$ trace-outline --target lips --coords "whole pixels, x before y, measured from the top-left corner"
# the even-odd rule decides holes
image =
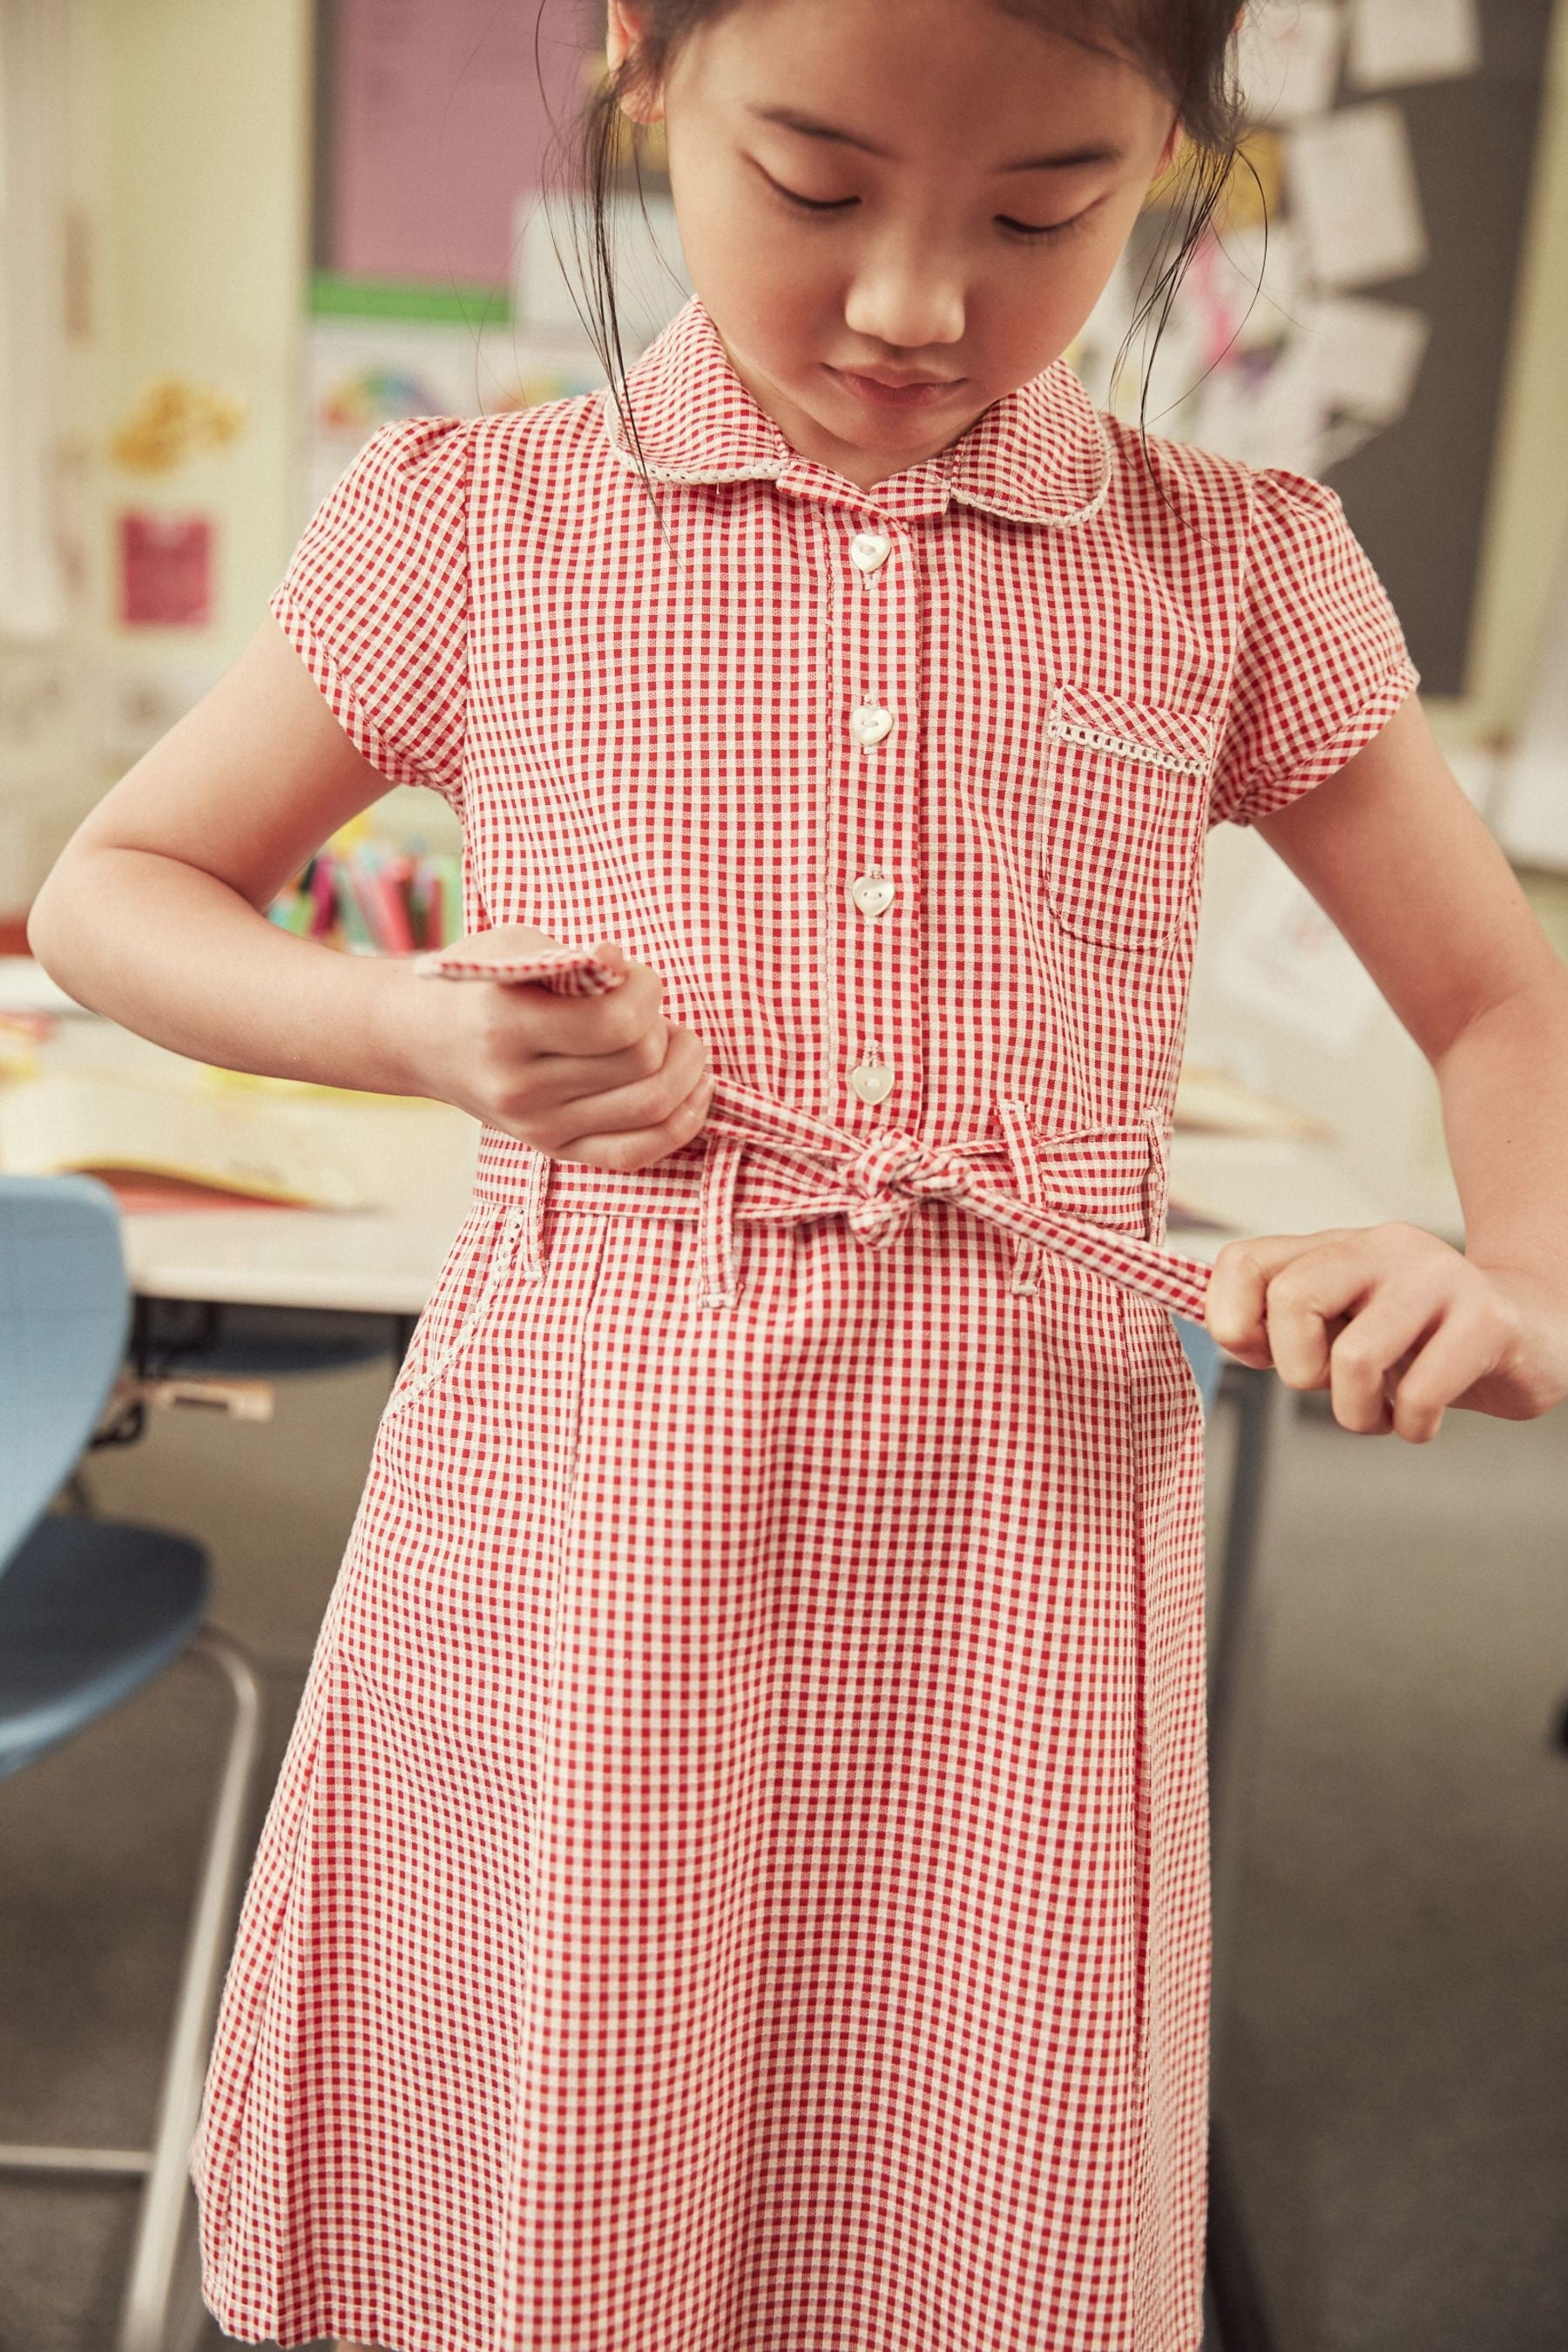
[[[837,373],[847,374],[890,390],[898,390],[954,384],[963,380],[929,376],[896,376],[870,371],[841,369]]]

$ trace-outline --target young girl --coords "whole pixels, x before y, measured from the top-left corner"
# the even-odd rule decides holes
[[[209,2307],[231,2336],[447,2352],[1193,2352],[1202,2330],[1208,1952],[1201,1409],[1170,1308],[1298,1390],[1328,1389],[1343,1429],[1428,1442],[1448,1405],[1527,1419],[1568,1394],[1568,982],[1429,735],[1396,618],[1328,489],[1130,431],[1098,413],[1062,361],[1184,135],[1216,187],[1231,153],[1231,1],[612,0],[596,153],[616,108],[664,123],[680,236],[698,295],[606,391],[477,422],[423,418],[380,430],[317,513],[250,649],[86,822],[37,901],[33,944],[74,994],[170,1046],[223,1065],[447,1099],[482,1121],[477,1191],[392,1392],[245,1898],[193,2154]],[[1468,1229],[1465,1255],[1404,1224],[1233,1242],[1210,1270],[1163,1250],[1165,1161],[1208,826],[1255,823],[1346,932],[1437,1071]],[[595,947],[584,996],[521,978],[456,983],[286,936],[259,911],[309,852],[392,780],[432,787],[462,814],[473,957]]]

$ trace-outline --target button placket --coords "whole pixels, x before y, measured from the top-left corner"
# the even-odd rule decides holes
[[[907,562],[889,565],[894,533],[868,521],[848,542],[848,560],[872,593],[852,595],[843,603],[845,675],[862,685],[847,718],[846,787],[838,804],[839,903],[849,929],[842,944],[838,1034],[857,1046],[853,1065],[841,1066],[840,1081],[853,1099],[846,1113],[852,1127],[875,1127],[882,1105],[902,1123],[916,1113],[923,1056],[919,1047],[920,980],[916,963],[918,895],[913,896],[921,816],[917,740],[910,702],[920,676],[918,626]]]

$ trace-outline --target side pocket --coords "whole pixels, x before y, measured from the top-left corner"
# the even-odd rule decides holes
[[[399,1417],[405,1409],[458,1360],[482,1330],[493,1302],[512,1269],[521,1244],[525,1212],[521,1205],[486,1202],[477,1203],[456,1235],[431,1296],[418,1321],[381,1417],[383,1426]]]
[[[1216,754],[1211,727],[1202,716],[1163,705],[1142,704],[1061,681],[1053,688],[1041,808],[1041,882],[1059,929],[1091,944],[1125,950],[1159,946],[1175,931],[1197,895],[1202,848],[1206,834],[1208,782]]]

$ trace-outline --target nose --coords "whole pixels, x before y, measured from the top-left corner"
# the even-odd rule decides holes
[[[845,300],[845,325],[851,334],[886,349],[889,366],[910,366],[917,372],[938,348],[960,343],[965,330],[965,304],[961,286],[943,273],[929,248],[900,254],[883,253],[859,269]],[[931,367],[933,373],[942,367],[940,360]]]

